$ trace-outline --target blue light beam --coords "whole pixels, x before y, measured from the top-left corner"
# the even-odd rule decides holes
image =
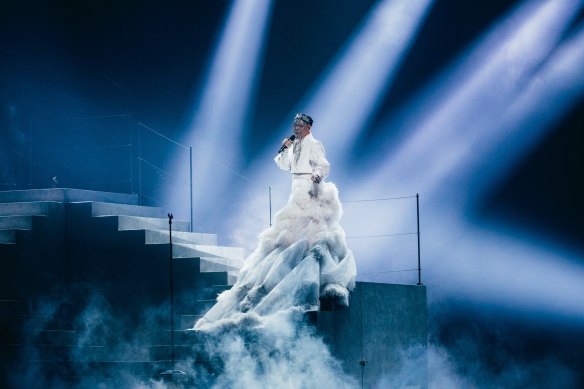
[[[525,4],[474,47],[471,54],[458,60],[461,65],[443,75],[438,91],[431,89],[423,93],[405,108],[410,118],[408,123],[387,123],[389,128],[400,124],[407,138],[390,151],[383,153],[391,157],[383,159],[382,166],[368,182],[386,182],[390,179],[393,185],[406,186],[412,190],[430,193],[438,186],[443,185],[446,176],[462,169],[475,169],[496,149],[506,142],[511,132],[522,132],[525,138],[530,136],[537,137],[543,134],[531,132],[529,128],[509,128],[500,122],[505,113],[522,92],[537,70],[550,57],[582,3],[571,1],[563,2],[551,1],[544,3],[538,1]],[[525,146],[520,143],[517,147],[521,149]]]
[[[206,81],[200,96],[189,131],[182,143],[193,146],[193,161],[195,202],[195,222],[199,226],[203,223],[207,229],[210,225],[210,215],[220,211],[221,205],[216,201],[221,192],[225,197],[225,202],[229,202],[229,191],[225,190],[230,180],[237,177],[236,168],[240,162],[240,140],[246,125],[249,104],[252,102],[262,62],[266,30],[271,16],[272,0],[261,0],[255,1],[235,0],[232,4],[221,35],[207,73]],[[172,197],[175,204],[188,204],[188,199],[175,192],[166,196]],[[184,164],[175,163],[181,168],[175,170],[184,170]]]
[[[572,36],[565,38],[566,29],[582,6],[582,2],[549,2],[526,3],[501,28],[511,33],[501,34],[498,28],[473,51],[480,54],[471,68],[463,67],[461,73],[448,73],[447,91],[439,90],[433,97],[442,97],[423,108],[434,107],[428,112],[412,110],[412,114],[421,119],[408,128],[410,137],[367,183],[348,190],[351,197],[373,193],[379,186],[415,189],[423,193],[424,230],[429,231],[424,240],[426,274],[432,284],[442,285],[440,293],[447,297],[523,310],[527,314],[545,314],[584,321],[584,310],[576,297],[584,294],[584,271],[579,254],[560,247],[544,238],[479,221],[474,224],[467,220],[466,210],[495,180],[505,176],[509,166],[519,158],[550,129],[552,123],[584,95],[584,75],[580,67],[584,58],[584,29],[580,28]],[[373,243],[365,259],[373,267],[382,266],[381,257],[387,262],[387,246]],[[387,220],[400,220],[405,211],[397,207],[391,218],[380,218],[379,228],[388,228]],[[354,227],[371,222],[359,220],[358,216],[347,222]]]
[[[378,3],[368,14],[354,34],[313,87],[285,120],[278,131],[283,138],[290,133],[291,120],[295,112],[302,111],[310,113],[315,119],[315,136],[324,141],[329,158],[337,163],[333,172],[344,162],[342,155],[375,113],[385,92],[389,87],[402,60],[415,38],[417,32],[434,0],[425,0],[413,2],[405,0],[385,0]],[[289,178],[277,171],[271,161],[274,152],[268,151],[256,157],[250,170],[257,185],[249,188],[245,195],[247,209],[254,209],[254,213],[260,213],[266,206],[264,187],[272,186],[275,209],[284,204],[289,192]],[[234,215],[229,224],[244,225],[248,226],[249,222],[244,215]],[[260,232],[257,225],[253,230],[246,226],[245,230]]]
[[[366,126],[377,111],[384,95],[390,86],[405,55],[415,39],[416,34],[434,0],[422,0],[413,2],[406,0],[385,0],[376,5],[367,16],[359,30],[347,44],[325,72],[312,90],[296,110],[311,113],[315,118],[319,136],[326,141],[327,148],[332,159],[343,161],[340,157],[354,141],[361,130]]]

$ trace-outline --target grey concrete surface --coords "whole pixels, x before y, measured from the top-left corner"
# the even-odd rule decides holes
[[[168,221],[164,215],[159,219],[160,209],[146,209],[135,204],[105,204],[93,193],[66,192],[57,190],[50,192],[22,193],[19,199],[13,191],[9,196],[0,197],[0,211],[5,213],[0,219],[6,229],[0,231],[0,300],[20,302],[2,305],[6,310],[0,324],[8,330],[5,334],[18,341],[24,339],[30,331],[51,333],[42,352],[48,363],[71,356],[68,347],[77,341],[76,329],[72,327],[72,318],[84,305],[88,294],[97,292],[107,300],[112,314],[127,321],[127,328],[134,328],[147,307],[164,307],[169,301],[169,266]],[[352,294],[349,308],[328,304],[313,316],[316,327],[347,374],[353,375],[364,388],[388,387],[384,379],[400,377],[402,386],[427,387],[426,368],[426,290],[425,286],[375,284],[358,282]],[[233,283],[243,256],[241,249],[216,246],[216,235],[188,233],[188,222],[173,221],[173,236],[177,241],[174,248],[175,325],[182,329],[190,327],[199,316],[214,303],[217,292]],[[47,321],[22,319],[35,316],[35,300],[56,292],[71,299],[69,308],[58,316],[52,317],[48,328]],[[118,364],[110,366],[103,360],[111,357],[104,348],[87,349],[86,357],[96,361],[96,372],[121,371],[128,368],[128,362],[118,358]],[[137,349],[133,357],[163,360],[168,357],[168,344],[155,348],[146,340],[145,348]],[[151,374],[157,367],[141,360],[140,373]],[[12,355],[21,351],[13,347],[3,348],[0,344],[0,354]],[[47,200],[51,197],[76,198],[74,202]],[[2,198],[9,200],[11,205],[2,208]],[[168,329],[169,323],[162,321],[159,327]],[[61,371],[61,364],[55,364],[54,372]],[[38,206],[31,198],[42,198]],[[31,323],[39,327],[24,328]],[[95,346],[102,346],[95,338]]]
[[[191,244],[178,243],[174,244],[175,252],[177,257],[194,256],[198,257],[219,258],[223,258],[228,259],[230,265],[239,268],[243,265],[243,261],[245,258],[245,254],[243,249],[235,247],[207,245]]]
[[[28,190],[0,191],[0,203],[23,202],[47,201],[66,202],[95,201],[122,204],[138,205],[138,194],[130,194],[106,192],[86,190],[66,188],[52,188],[50,189],[34,189]]]
[[[0,216],[0,230],[20,229],[24,230],[28,230],[32,228],[32,216]]]
[[[157,230],[168,229],[168,219],[147,217],[127,216],[121,215],[123,216],[101,216],[104,217],[114,217],[118,219],[118,230],[138,230],[155,229]],[[173,231],[181,231],[188,232],[190,229],[190,221],[172,220],[172,227]]]
[[[93,201],[91,202],[92,208],[92,216],[102,216],[115,215],[134,216],[156,218],[167,218],[167,215],[161,207],[150,207],[126,204],[120,204],[101,202]]]
[[[215,234],[189,232],[177,231],[173,231],[173,242],[178,243],[193,244],[208,245],[217,246],[217,235]],[[150,229],[146,231],[146,243],[150,244],[165,243],[169,241],[169,234],[168,229],[162,230],[154,230]]]
[[[330,311],[319,311],[317,317],[317,328],[331,348],[332,353],[342,362],[344,370],[359,381],[363,388],[378,388],[399,382],[398,387],[427,388],[427,325],[426,286],[385,284],[358,282],[350,297],[350,307],[344,307],[333,305]]]
[[[84,328],[76,328],[75,324],[93,296],[97,296],[107,302],[107,311],[116,321],[116,325],[132,332],[141,325],[144,313],[150,309],[169,312],[169,251],[168,234],[158,229],[148,234],[144,227],[168,228],[168,220],[158,207],[151,209],[133,204],[103,204],[111,196],[57,190],[11,193],[0,198],[11,203],[0,203],[0,225],[10,229],[0,230],[0,339],[0,376],[27,373],[19,369],[32,363],[50,377],[56,377],[73,386],[78,374],[105,377],[128,374],[151,377],[168,368],[168,361],[152,364],[150,348],[163,337],[159,333],[170,328],[169,315],[164,314],[148,325],[149,331],[155,329],[156,337],[149,332],[132,335],[142,340],[141,345],[125,348],[120,355],[116,344],[109,344],[100,337],[88,338]],[[180,327],[182,315],[196,315],[204,306],[198,300],[206,301],[215,297],[217,286],[227,284],[236,268],[222,264],[221,258],[198,258],[185,256],[173,259],[175,324]],[[183,233],[174,232],[187,243],[216,243],[216,235]],[[156,359],[168,358],[168,338],[157,351]],[[90,362],[90,366],[82,372],[69,373],[75,367]],[[173,227],[188,229],[188,222],[173,221]],[[157,236],[157,244],[147,244],[147,236]],[[52,201],[60,196],[76,201]],[[47,313],[47,304],[59,309]],[[193,342],[192,337],[177,337],[177,339]],[[41,344],[31,349],[30,344],[43,340]],[[142,228],[119,230],[121,218],[123,228]],[[125,334],[115,335],[121,339]]]
[[[15,244],[15,232],[17,232],[13,229],[3,229],[5,230],[0,230],[0,244]]]
[[[14,202],[12,203],[0,203],[0,216],[30,216],[34,215],[41,216],[47,216],[49,211],[49,202]]]

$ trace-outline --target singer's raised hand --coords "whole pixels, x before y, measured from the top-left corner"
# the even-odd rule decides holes
[[[292,145],[292,141],[288,138],[285,138],[282,142],[283,145],[287,148],[291,146]]]

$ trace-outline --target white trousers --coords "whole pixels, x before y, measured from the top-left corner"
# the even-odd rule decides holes
[[[292,182],[291,193],[288,202],[296,201],[301,200],[305,198],[313,198],[318,197],[319,184],[313,182],[311,178],[312,174],[292,174]]]

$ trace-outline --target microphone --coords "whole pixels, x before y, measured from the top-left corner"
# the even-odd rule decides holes
[[[279,150],[278,153],[279,154],[288,147],[283,144]],[[295,135],[291,135],[288,139],[291,141],[295,141],[294,140],[296,136]]]

